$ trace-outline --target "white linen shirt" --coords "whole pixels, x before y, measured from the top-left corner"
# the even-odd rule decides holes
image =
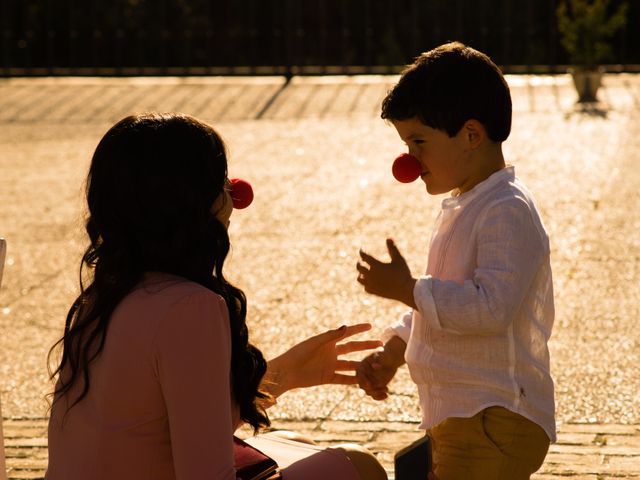
[[[554,320],[554,306],[549,241],[531,195],[517,178],[513,167],[505,167],[469,191],[445,199],[432,236],[426,275],[419,278],[413,292],[417,309],[406,314],[386,332],[385,337],[397,335],[407,343],[405,358],[413,381],[417,384],[423,417],[420,428],[428,429],[449,417],[470,417],[490,406],[502,406],[531,420],[543,428],[552,442],[556,440],[554,388],[551,376],[548,344]]]

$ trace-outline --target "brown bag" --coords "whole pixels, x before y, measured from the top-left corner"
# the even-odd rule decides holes
[[[234,461],[237,478],[241,480],[274,480],[281,477],[277,470],[278,466],[275,461],[257,449],[235,436],[233,437],[234,445]]]

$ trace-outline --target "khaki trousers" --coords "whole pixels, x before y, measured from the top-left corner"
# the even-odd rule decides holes
[[[541,467],[548,450],[550,442],[549,438],[543,429],[535,423],[502,407],[490,407],[469,418],[449,418],[434,427],[427,432],[432,441],[434,472],[439,480],[514,480],[529,479],[531,475]]]

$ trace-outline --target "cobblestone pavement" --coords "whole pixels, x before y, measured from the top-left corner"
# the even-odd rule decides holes
[[[365,295],[355,282],[354,267],[359,247],[384,255],[384,237],[394,236],[416,275],[424,271],[429,234],[442,197],[428,197],[420,184],[400,185],[390,176],[390,160],[404,148],[392,129],[378,118],[379,101],[395,77],[297,77],[287,84],[278,77],[240,78],[0,79],[0,233],[8,242],[7,262],[0,298],[0,389],[9,467],[13,478],[41,478],[46,464],[46,393],[51,390],[46,371],[46,352],[60,335],[66,311],[76,292],[77,270],[84,242],[82,185],[92,150],[107,127],[127,113],[146,110],[183,111],[211,122],[228,142],[231,175],[250,179],[257,197],[250,209],[234,213],[230,230],[233,246],[227,274],[248,293],[251,336],[269,357],[311,334],[349,322],[370,321],[375,327],[369,336],[377,336],[403,309],[392,303]],[[640,395],[638,319],[640,266],[640,168],[640,76],[620,74],[606,77],[599,105],[577,108],[569,76],[508,76],[514,100],[514,130],[505,145],[505,156],[534,193],[552,239],[557,315],[551,347],[559,436],[537,478],[640,478]],[[391,472],[393,452],[419,436],[416,393],[405,368],[391,386],[393,394],[387,402],[374,402],[352,387],[320,387],[287,393],[270,412],[275,426],[300,431],[327,445],[352,440],[369,446]]]

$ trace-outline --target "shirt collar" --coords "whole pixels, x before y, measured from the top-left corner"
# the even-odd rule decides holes
[[[501,169],[491,175],[486,179],[478,184],[470,190],[461,194],[457,189],[452,192],[450,197],[444,199],[442,203],[442,209],[450,209],[464,206],[478,196],[492,189],[497,185],[504,182],[511,182],[515,180],[515,168],[512,166],[508,166]]]

